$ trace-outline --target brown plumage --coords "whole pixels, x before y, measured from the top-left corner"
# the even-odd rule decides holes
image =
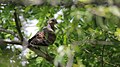
[[[28,40],[29,46],[31,45],[32,46],[48,46],[54,43],[54,42],[56,38],[56,36],[54,32],[55,28],[54,30],[54,26],[57,22],[57,20],[52,18],[53,19],[48,20],[47,24],[48,23],[49,24],[45,27],[44,27],[42,31],[38,31],[32,38]]]

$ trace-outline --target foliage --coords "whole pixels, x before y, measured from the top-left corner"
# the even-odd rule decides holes
[[[54,44],[49,46],[48,49],[48,53],[52,56],[56,58],[54,58],[54,62],[53,64],[41,57],[39,57],[33,52],[35,51],[30,51],[23,57],[20,56],[22,51],[23,50],[14,46],[17,44],[10,44],[2,43],[0,40],[0,64],[2,67],[6,67],[10,66],[11,67],[24,66],[24,61],[26,64],[26,66],[31,67],[53,67],[59,65],[59,64],[64,67],[67,66],[69,67],[71,65],[74,67],[116,67],[120,66],[120,59],[119,61],[120,55],[120,43],[119,45],[120,37],[120,8],[114,5],[109,6],[101,5],[88,4],[83,6],[78,6],[72,5],[71,7],[51,6],[47,5],[49,4],[38,6],[39,5],[20,6],[16,6],[12,4],[2,4],[1,2],[0,7],[0,16],[1,14],[0,21],[0,39],[12,40],[16,40],[19,41],[19,38],[15,37],[19,35],[13,35],[1,30],[3,28],[12,32],[17,33],[16,25],[14,19],[14,10],[17,9],[17,12],[19,16],[24,18],[20,18],[21,22],[21,31],[24,36],[28,39],[31,37],[25,33],[24,24],[29,24],[31,23],[26,20],[32,20],[37,19],[39,22],[35,25],[40,29],[41,29],[46,25],[46,21],[50,18],[52,18],[56,16],[54,15],[59,15],[55,18],[60,21],[58,25],[57,24],[56,32],[57,36],[56,40]],[[84,3],[84,1],[80,0],[76,3]]]

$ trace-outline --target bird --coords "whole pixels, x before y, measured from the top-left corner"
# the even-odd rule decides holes
[[[43,31],[38,31],[33,37],[28,40],[29,46],[34,46],[32,47],[37,46],[48,46],[53,44],[56,39],[55,29],[54,25],[58,23],[56,19],[54,18],[52,18],[47,21],[47,26],[46,26],[41,30]]]

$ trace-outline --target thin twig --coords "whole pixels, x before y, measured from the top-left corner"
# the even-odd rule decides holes
[[[18,41],[9,41],[11,40],[7,41],[9,40],[0,39],[0,43],[1,45],[4,44],[12,44],[21,45],[22,43]]]
[[[15,22],[16,24],[16,28],[18,32],[21,42],[24,40],[23,37],[21,30],[21,23],[16,10],[17,9],[13,9],[15,10],[14,15]]]
[[[4,32],[12,35],[18,38],[19,38],[14,32],[3,28],[0,28],[0,32]]]
[[[87,40],[85,41],[76,41],[72,42],[72,44],[79,45],[85,43],[83,44],[87,44],[100,45],[109,45],[120,44],[120,42],[118,41],[106,41],[94,40]]]
[[[107,62],[109,61],[104,60],[104,64],[105,63],[114,67],[120,67],[118,65],[111,63]]]

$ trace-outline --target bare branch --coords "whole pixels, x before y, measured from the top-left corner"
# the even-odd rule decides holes
[[[29,47],[29,49],[31,49],[33,51],[39,56],[44,58],[48,61],[53,64],[54,57],[53,59],[49,54],[45,53],[43,53],[43,52],[39,50],[34,48],[35,47]]]
[[[23,52],[26,48],[28,48],[33,51],[39,56],[42,57],[48,61],[53,64],[53,62],[54,58],[52,57],[47,53],[36,47],[31,46],[30,47],[28,42],[25,38],[22,43],[23,46],[25,46],[25,48],[23,48]],[[47,49],[47,48],[46,47],[46,49]]]
[[[53,62],[54,58],[49,55],[50,54],[44,53],[43,52],[39,50],[34,48],[35,47],[27,47],[33,51],[39,56],[44,58],[48,61],[53,64]],[[14,41],[8,40],[0,39],[0,43],[1,45],[6,44],[11,44],[22,45],[23,43],[18,41]],[[25,42],[26,46],[26,49],[28,44],[28,43]]]
[[[109,41],[101,41],[93,40],[89,40],[88,43],[90,43],[94,45],[100,44],[101,45],[113,45],[113,42]]]
[[[113,42],[115,41],[105,41],[93,40],[88,40],[84,41],[76,41],[71,44],[77,44],[75,45],[79,44],[83,44],[83,43],[87,44],[100,45],[109,45],[120,44],[120,42],[118,41]]]
[[[0,32],[4,32],[12,35],[18,38],[19,38],[14,32],[3,28],[0,28]]]
[[[9,41],[1,39],[0,40],[0,44],[14,44],[21,45],[22,43],[18,41]]]
[[[53,0],[49,1],[45,0],[0,0],[0,3],[9,4],[19,5],[23,6],[28,5],[43,5],[47,3],[50,5],[55,6],[57,5],[66,6],[70,7],[74,5],[78,7],[81,7],[87,5],[100,5],[109,6],[114,5],[118,7],[120,7],[120,3],[119,5],[120,1],[117,1],[113,0],[113,1],[112,5],[108,0],[100,0],[102,1],[98,0],[90,0],[90,2],[83,2],[76,0],[65,0],[67,1],[61,0]]]
[[[17,14],[17,13],[15,8],[14,17],[16,25],[16,28],[20,37],[20,40],[23,41],[23,36],[21,30],[21,25],[20,20]]]

